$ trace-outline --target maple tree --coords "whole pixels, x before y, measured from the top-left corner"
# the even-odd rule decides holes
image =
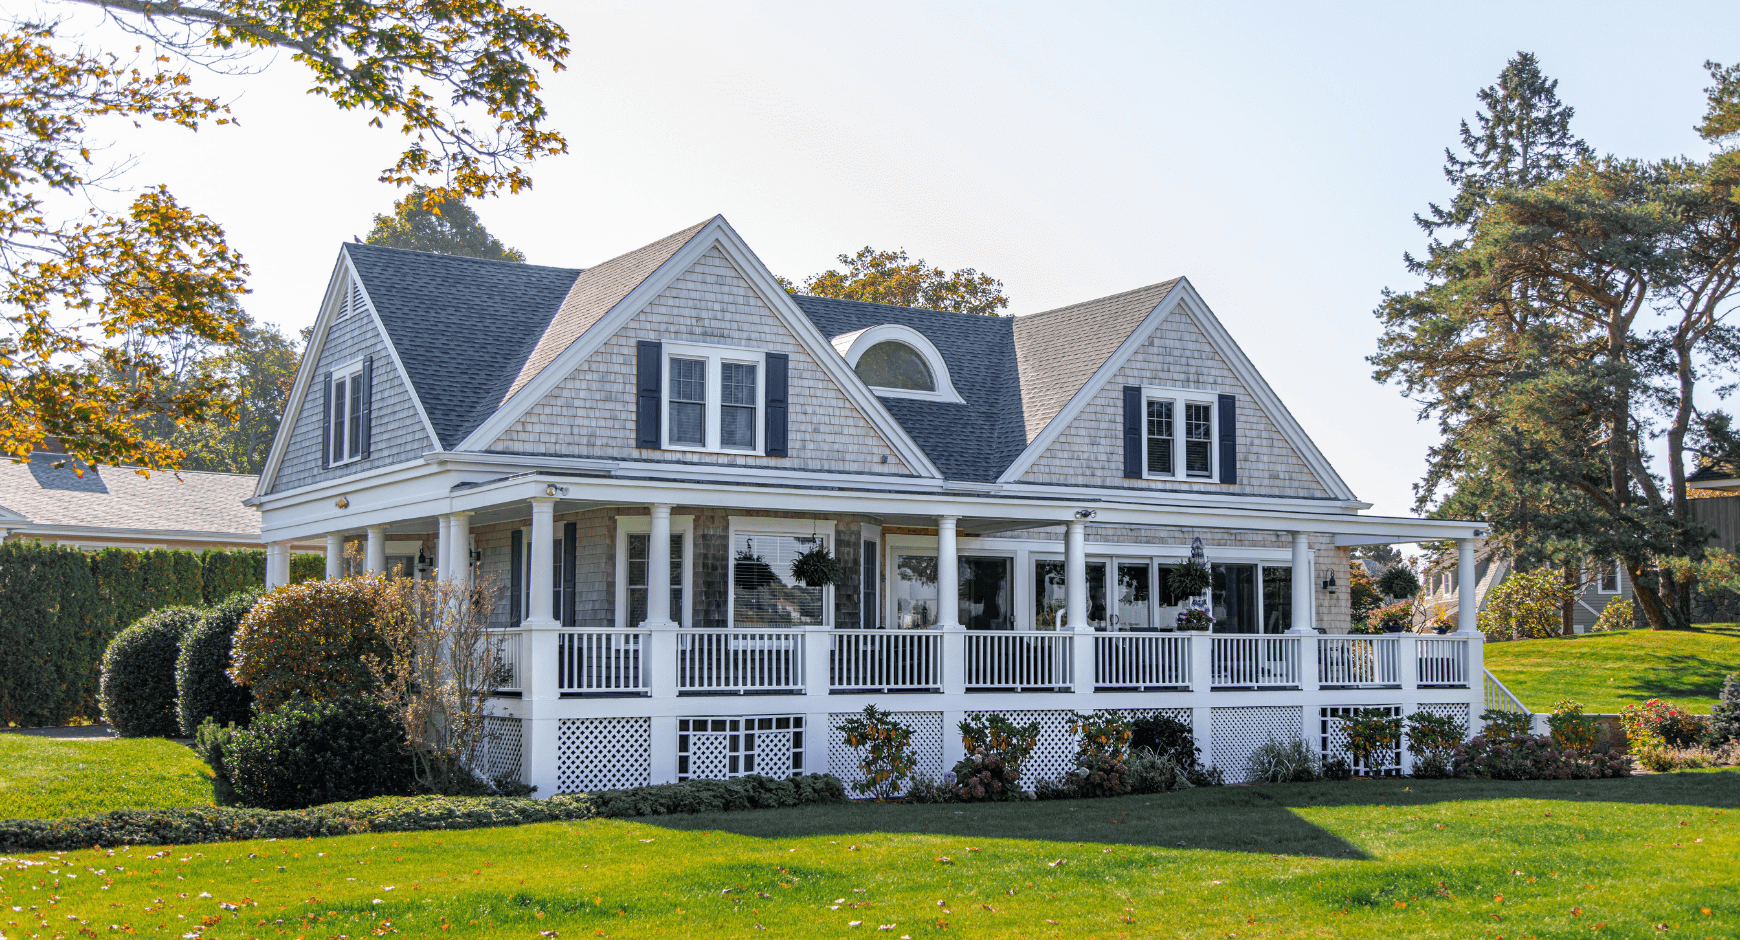
[[[853,255],[839,254],[838,260],[845,270],[831,269],[806,278],[801,289],[783,277],[777,279],[788,292],[890,305],[976,314],[995,315],[1009,304],[1001,281],[969,267],[952,272],[928,265],[923,258],[913,261],[903,249],[880,251],[866,246]]]

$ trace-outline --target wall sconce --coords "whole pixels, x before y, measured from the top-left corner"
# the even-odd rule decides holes
[[[1075,518],[1084,520],[1091,519],[1097,516],[1097,510],[1089,509],[1080,509],[1075,511]]]
[[[1322,581],[1322,587],[1327,593],[1332,595],[1336,593],[1336,580],[1333,572],[1328,578]]]
[[[347,509],[349,505],[348,498],[342,496],[335,501],[335,506],[340,509]]]
[[[567,488],[553,484],[546,485],[545,495],[553,497],[560,495],[565,496],[567,492]]]

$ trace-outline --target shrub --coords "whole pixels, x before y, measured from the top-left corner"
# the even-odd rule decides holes
[[[1400,564],[1396,564],[1384,571],[1376,581],[1376,586],[1387,596],[1399,598],[1411,598],[1421,590],[1421,583],[1417,575],[1410,569]]]
[[[237,801],[225,759],[225,750],[230,744],[239,729],[234,722],[220,725],[208,717],[195,729],[193,750],[210,767],[214,774],[213,783],[215,801],[221,805],[232,805]]]
[[[1606,751],[1569,751],[1558,748],[1549,736],[1523,735],[1504,737],[1477,736],[1457,748],[1452,763],[1452,775],[1460,777],[1474,777],[1507,780],[1559,779],[1586,779],[1628,776],[1631,772],[1631,756],[1617,749]]]
[[[913,777],[905,798],[910,802],[922,804],[933,804],[952,803],[957,801],[952,782],[947,780],[940,780],[927,774],[918,774]]]
[[[1628,598],[1614,598],[1603,607],[1594,623],[1590,628],[1591,632],[1605,632],[1632,628],[1634,624],[1634,610],[1633,601]]]
[[[1066,773],[1067,785],[1080,795],[1090,797],[1120,795],[1129,792],[1128,771],[1128,752],[1133,732],[1129,720],[1115,712],[1100,710],[1088,714],[1072,713],[1071,731],[1080,736],[1074,767]]]
[[[376,686],[366,663],[387,656],[387,650],[375,627],[375,605],[384,580],[375,576],[312,581],[277,589],[263,596],[244,617],[233,643],[231,678],[251,691],[259,708],[271,708],[296,698],[319,700],[369,694]]]
[[[205,611],[195,607],[174,607],[151,612],[115,636],[103,658],[100,699],[104,719],[123,737],[175,736],[179,729],[176,713],[176,664],[183,636],[203,618]]]
[[[1452,718],[1421,710],[1406,716],[1405,723],[1409,749],[1416,756],[1432,755],[1447,758],[1464,739],[1464,729],[1461,723]]]
[[[824,774],[811,774],[778,779],[757,775],[749,775],[729,780],[698,780],[604,791],[590,796],[596,815],[615,818],[784,807],[817,804],[834,804],[847,802],[844,786],[838,778]]]
[[[272,809],[290,809],[384,795],[402,795],[412,791],[413,771],[402,728],[393,712],[378,700],[364,697],[292,702],[258,713],[249,727],[235,731],[223,748],[222,763],[242,805]]]
[[[29,542],[0,542],[0,727],[15,724],[27,727],[64,724],[72,718],[96,716],[100,661],[116,630],[113,615],[101,599],[86,555],[72,548]]]
[[[1352,766],[1362,768],[1369,774],[1381,769],[1372,763],[1374,757],[1394,751],[1399,748],[1402,725],[1402,718],[1389,714],[1387,709],[1367,708],[1356,711],[1353,715],[1338,717],[1348,738],[1347,746]]]
[[[249,690],[235,684],[228,674],[234,635],[242,620],[263,592],[258,589],[248,589],[233,595],[215,606],[184,636],[175,666],[178,724],[182,736],[193,737],[205,720],[212,719],[219,723],[247,724],[253,697]]]
[[[1489,641],[1496,641],[1557,636],[1562,633],[1562,607],[1574,598],[1574,588],[1565,583],[1562,573],[1554,569],[1541,568],[1530,571],[1514,571],[1487,594],[1487,605],[1478,614],[1478,625]]]
[[[1131,723],[1131,749],[1140,748],[1168,758],[1181,769],[1194,770],[1200,766],[1200,748],[1194,743],[1193,728],[1189,723],[1166,715],[1150,715],[1135,718]]]
[[[1321,775],[1324,780],[1335,781],[1343,781],[1351,779],[1353,775],[1353,768],[1346,758],[1339,756],[1326,756],[1323,760],[1321,766]]]
[[[1024,798],[1019,784],[1023,762],[1036,745],[1039,729],[1037,721],[1018,727],[999,713],[973,715],[959,723],[959,729],[967,754],[954,768],[956,796],[964,802],[983,800],[1016,800]]]
[[[1718,747],[1730,740],[1740,741],[1740,674],[1729,674],[1726,679],[1718,702],[1712,706],[1704,741],[1711,747]]]
[[[1247,769],[1247,780],[1254,782],[1273,783],[1310,782],[1320,778],[1321,772],[1318,756],[1304,741],[1296,737],[1283,742],[1272,737],[1252,752]]]
[[[1620,722],[1628,737],[1634,742],[1640,744],[1650,741],[1658,741],[1676,747],[1684,747],[1697,743],[1705,734],[1705,723],[1702,718],[1679,708],[1671,702],[1653,698],[1640,705],[1626,705],[1621,709]]]
[[[1171,754],[1162,754],[1145,747],[1135,747],[1130,751],[1128,779],[1131,793],[1163,793],[1193,785],[1186,769],[1180,766]]]
[[[884,800],[900,795],[916,772],[917,758],[911,744],[912,728],[894,719],[891,713],[866,705],[861,714],[845,721],[840,727],[846,745],[860,752],[858,768],[864,777],[852,783],[852,789],[860,795]]]
[[[1503,738],[1525,736],[1532,734],[1533,722],[1533,714],[1492,709],[1488,709],[1480,715],[1484,728],[1483,733],[1490,738]]]
[[[1410,600],[1403,600],[1379,608],[1370,615],[1367,620],[1368,632],[1403,632],[1411,628],[1414,617],[1414,602]],[[1377,631],[1369,631],[1369,627],[1376,627]]]
[[[1555,704],[1548,720],[1550,735],[1557,747],[1568,750],[1592,751],[1595,747],[1599,736],[1595,721],[1583,713],[1583,707],[1581,703],[1566,699]]]

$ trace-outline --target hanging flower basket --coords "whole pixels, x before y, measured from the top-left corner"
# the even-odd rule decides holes
[[[833,585],[839,581],[843,573],[841,564],[825,545],[818,546],[798,556],[791,564],[791,573],[793,578],[808,587],[815,588]]]
[[[1170,591],[1176,596],[1193,597],[1201,594],[1212,586],[1212,572],[1206,565],[1185,561],[1172,566],[1168,572],[1167,584]]]

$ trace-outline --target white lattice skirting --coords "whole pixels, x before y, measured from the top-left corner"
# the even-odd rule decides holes
[[[1243,782],[1248,779],[1249,762],[1254,751],[1271,739],[1282,743],[1303,737],[1303,708],[1298,706],[1217,707],[1211,709],[1212,763],[1221,770],[1227,782]]]
[[[480,747],[479,763],[485,768],[492,779],[498,779],[505,776],[518,780],[523,778],[522,764],[523,738],[520,718],[489,716],[484,718],[484,732]]]
[[[559,721],[558,774],[558,791],[564,793],[596,791],[645,785],[650,779],[651,718],[564,719]]]
[[[730,779],[749,774],[783,778],[806,772],[804,715],[778,715],[770,716],[696,717],[679,719],[677,723],[677,775],[679,780],[698,779]]]
[[[1366,775],[1395,776],[1401,773],[1401,757],[1400,748],[1373,756],[1380,759],[1370,768],[1353,760],[1348,750],[1348,737],[1343,723],[1339,718],[1353,716],[1362,710],[1375,709],[1382,711],[1393,717],[1401,717],[1403,709],[1399,706],[1328,706],[1319,709],[1320,732],[1319,737],[1320,753],[1325,757],[1341,757],[1349,761],[1356,773]]]
[[[891,717],[912,729],[912,743],[917,759],[917,774],[939,780],[946,769],[944,765],[944,751],[945,731],[942,712],[894,712]],[[860,717],[860,713],[835,713],[830,715],[827,739],[829,760],[828,771],[846,784],[848,795],[857,796],[852,784],[862,781],[863,776],[858,767],[859,751],[846,745],[841,727],[845,722],[855,717]]]
[[[1418,705],[1420,710],[1437,715],[1450,718],[1458,722],[1465,737],[1470,730],[1471,708],[1469,703],[1431,703]]]

